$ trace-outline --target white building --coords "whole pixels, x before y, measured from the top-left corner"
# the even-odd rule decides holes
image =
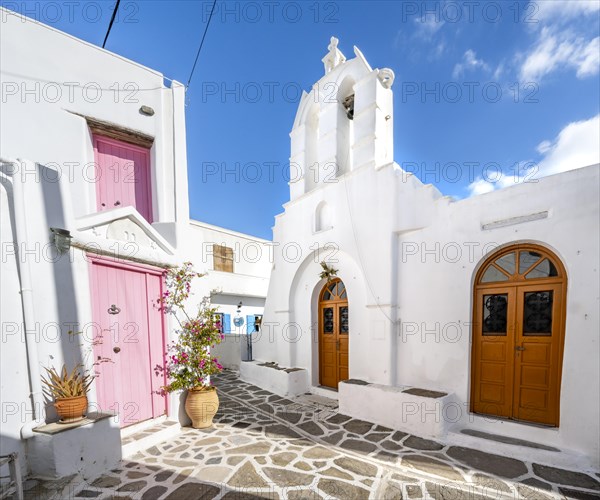
[[[0,147],[0,241],[2,253],[0,299],[2,334],[0,392],[2,411],[1,455],[19,452],[25,474],[64,475],[79,471],[90,477],[120,458],[119,427],[179,416],[179,395],[162,396],[157,392],[166,380],[152,368],[164,363],[164,349],[174,332],[168,318],[164,321],[156,302],[162,292],[164,268],[190,260],[198,271],[208,273],[193,291],[196,300],[215,291],[213,301],[226,318],[234,318],[240,301],[244,324],[262,314],[270,267],[267,251],[251,264],[238,258],[237,249],[262,248],[268,242],[189,219],[183,84],[165,79],[162,74],[42,24],[3,9],[0,47],[2,101]],[[41,381],[45,366],[60,368],[64,362],[70,368],[81,362],[100,374],[89,391],[90,410],[115,411],[119,417],[90,424],[81,441],[65,438],[69,431],[49,438],[34,429],[56,418],[52,406],[45,403]],[[60,254],[55,241],[66,230],[70,235],[70,251]],[[61,446],[69,446],[67,463],[57,463],[51,453]],[[240,349],[230,363],[239,365],[242,353]],[[224,259],[215,257],[213,247],[227,254]],[[223,260],[237,259],[230,268],[223,268]],[[93,365],[99,358],[109,358],[111,362]]]
[[[325,74],[301,100],[291,133],[291,160],[303,175],[290,184],[290,200],[275,220],[273,245],[301,247],[302,259],[276,251],[261,333],[255,335],[254,357],[263,363],[242,364],[242,377],[283,394],[323,393],[323,386],[339,392],[340,412],[420,435],[502,452],[502,444],[467,436],[459,431],[478,431],[549,444],[565,452],[543,458],[548,462],[564,460],[598,466],[599,451],[598,407],[600,403],[599,322],[599,166],[590,166],[455,202],[401,169],[393,160],[393,71],[372,68],[357,48],[353,59],[345,60],[334,38],[324,59]],[[322,260],[339,271],[330,284],[319,277]],[[264,366],[265,361],[303,369],[289,373]],[[520,450],[525,458],[533,452],[526,447]]]

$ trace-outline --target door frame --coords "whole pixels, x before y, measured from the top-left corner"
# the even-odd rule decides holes
[[[563,365],[563,359],[566,329],[567,289],[568,279],[565,266],[560,258],[551,250],[546,247],[536,243],[518,243],[505,246],[487,256],[476,272],[471,291],[472,309],[472,316],[470,360],[470,401],[469,408],[471,413],[479,415],[474,409],[476,390],[478,386],[476,382],[478,352],[475,339],[476,332],[480,330],[476,326],[480,321],[478,298],[480,292],[505,290],[507,293],[514,294],[514,303],[516,307],[518,289],[526,287],[540,287],[542,291],[544,286],[558,286],[560,291],[560,303],[556,320],[558,327],[556,343],[558,348],[556,374],[556,383],[553,391],[556,403],[556,418],[554,424],[539,424],[555,427],[560,426],[561,389]],[[481,283],[482,276],[492,263],[503,256],[520,250],[527,250],[536,252],[541,254],[540,263],[545,258],[549,259],[558,271],[558,276],[545,278],[531,279],[524,279],[524,273],[520,273],[518,267],[516,273],[506,281],[498,282]],[[513,368],[511,391],[512,397],[510,417],[494,415],[500,418],[507,418],[516,422],[536,424],[536,422],[515,419],[515,394],[516,378],[514,374],[515,362]],[[514,344],[517,336],[516,327],[511,335]],[[513,325],[517,325],[518,317],[516,308],[513,313],[516,319]],[[525,271],[529,271],[536,266],[531,266]],[[516,265],[519,265],[517,252]]]
[[[90,296],[90,304],[91,310],[93,313],[94,308],[93,299],[94,301],[93,291],[92,274],[94,265],[102,265],[124,270],[139,272],[156,276],[160,278],[160,293],[162,297],[165,288],[164,269],[162,268],[153,266],[132,261],[126,261],[113,257],[87,252],[84,257],[88,260],[88,269]],[[167,330],[166,313],[161,314],[161,330],[162,332],[161,345],[163,355],[162,365],[164,369],[164,353],[166,352],[167,340]],[[170,403],[169,398],[166,394],[162,396],[165,403],[165,415],[169,415],[170,411]],[[167,383],[166,370],[162,370],[162,381],[165,386]],[[152,398],[152,407],[153,419],[162,415],[155,415],[155,407],[154,398]],[[159,389],[150,384],[153,391]],[[149,364],[150,373],[152,373],[151,361]],[[92,322],[94,321],[93,314],[92,315]]]
[[[323,320],[322,313],[324,308],[329,307],[334,307],[334,334],[336,331],[339,338],[339,308],[345,306],[349,309],[349,303],[348,292],[345,284],[341,278],[336,277],[329,282],[324,283],[318,295],[317,300],[318,328],[318,349],[319,361],[318,365],[319,371],[318,381],[320,386],[338,390],[337,386],[333,387],[323,385],[322,370],[322,364],[323,354],[322,350],[323,344],[322,340],[323,334]],[[342,300],[337,300],[323,301],[323,296],[332,283],[343,283],[346,298]],[[339,349],[336,352],[336,379],[339,378]],[[349,371],[349,346],[350,332],[349,330],[347,336],[348,350],[346,357],[348,364],[348,373]],[[339,384],[340,380],[336,382]]]

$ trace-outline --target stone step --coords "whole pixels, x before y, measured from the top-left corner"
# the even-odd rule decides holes
[[[318,397],[328,400],[335,402],[335,406],[338,406],[339,396],[338,391],[332,388],[325,387],[321,386],[313,386],[309,388],[311,389],[309,394],[315,395],[313,396]]]
[[[133,431],[130,429],[123,429],[121,443],[123,458],[130,457],[141,451],[166,441],[178,435],[181,431],[181,427],[178,421],[162,419],[157,424],[155,420],[149,420],[149,426],[145,421],[143,427],[131,426],[136,427]]]
[[[166,414],[157,418],[145,420],[129,426],[120,428],[120,434],[122,439],[126,438],[132,435],[143,431],[162,423],[167,420]]]
[[[517,457],[522,461],[542,464],[560,468],[593,471],[593,467],[585,456],[572,450],[559,449],[551,444],[534,442],[486,432],[471,428],[457,428],[448,432],[445,442],[450,445],[476,449],[486,453],[508,457]]]

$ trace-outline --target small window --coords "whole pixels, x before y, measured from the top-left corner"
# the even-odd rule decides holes
[[[506,271],[509,275],[513,275],[516,271],[515,252],[512,252],[501,257],[495,261],[496,264]]]
[[[552,330],[553,291],[545,291],[527,292],[524,294],[523,317],[523,336],[552,336]]]
[[[483,275],[481,282],[484,283],[507,281],[508,277],[495,266],[492,263],[488,268]]]
[[[222,313],[215,313],[214,316],[214,320],[215,318],[216,325],[220,333],[224,333],[224,314]]]
[[[541,263],[537,264],[531,271],[529,271],[525,277],[527,279],[535,279],[553,277],[559,276],[557,270],[553,263],[548,260],[549,259],[544,259]]]
[[[484,307],[483,310],[483,323],[482,334],[485,336],[505,336],[507,332],[507,316],[508,294],[496,294],[494,295],[484,295],[483,300]]]
[[[214,244],[213,247],[213,270],[234,273],[233,264],[234,262],[233,249],[227,246]]]

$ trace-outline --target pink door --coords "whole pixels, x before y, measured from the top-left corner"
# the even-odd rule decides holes
[[[97,402],[100,411],[110,411],[118,414],[119,423],[121,427],[166,414],[166,398],[158,393],[165,382],[163,372],[155,370],[156,365],[163,366],[164,338],[163,315],[157,302],[162,290],[162,277],[160,272],[140,266],[128,265],[107,259],[93,258],[91,266],[91,279],[94,328],[94,359],[99,363],[96,367]]]
[[[120,141],[95,135],[93,138],[96,168],[96,188],[97,210],[101,211],[122,206],[133,206],[148,222],[152,223],[149,150],[145,148]]]

